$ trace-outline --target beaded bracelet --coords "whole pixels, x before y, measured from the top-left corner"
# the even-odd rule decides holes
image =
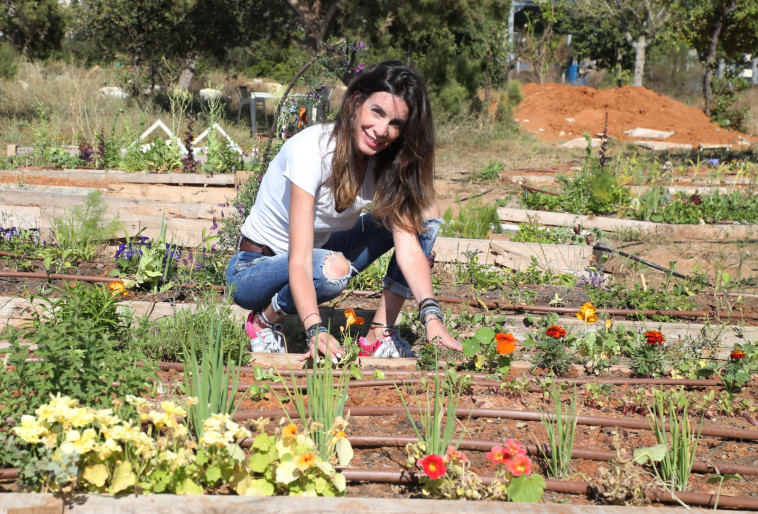
[[[439,302],[433,298],[426,298],[420,302],[419,311],[419,317],[424,324],[425,328],[426,329],[429,322],[436,320],[444,322],[443,314],[442,313]]]
[[[315,323],[308,328],[305,332],[307,341],[310,345],[310,343],[314,337],[321,333],[328,333],[328,329],[320,325],[320,323]]]

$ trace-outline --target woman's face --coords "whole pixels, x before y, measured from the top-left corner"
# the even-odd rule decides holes
[[[354,122],[354,135],[358,149],[364,156],[372,156],[384,150],[401,135],[409,115],[409,108],[407,104],[402,98],[387,92],[375,92],[369,96],[357,110]]]

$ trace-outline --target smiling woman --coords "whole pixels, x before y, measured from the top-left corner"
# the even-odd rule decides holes
[[[428,340],[459,350],[460,346],[443,325],[442,312],[433,296],[429,258],[440,224],[440,213],[434,201],[434,138],[431,112],[425,84],[413,70],[398,62],[385,62],[362,71],[349,85],[335,121],[307,128],[286,142],[264,175],[256,202],[242,228],[238,249],[227,269],[227,283],[234,286],[234,301],[251,311],[247,324],[252,350],[281,353],[287,351],[276,329],[286,313],[297,313],[303,321],[310,350],[301,359],[318,358],[319,352],[338,360],[344,352],[322,324],[317,305],[340,295],[350,279],[391,249],[395,250],[382,285],[384,294],[362,345],[373,350],[375,356],[415,356],[410,345],[392,328],[406,298],[416,297]],[[371,212],[363,212],[370,203]]]

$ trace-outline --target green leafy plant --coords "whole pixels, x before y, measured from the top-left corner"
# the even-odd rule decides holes
[[[686,491],[690,475],[695,458],[703,420],[702,416],[696,433],[691,426],[686,405],[680,413],[671,403],[667,405],[664,401],[663,396],[658,395],[650,408],[651,426],[659,444],[651,448],[640,448],[634,451],[635,461],[640,464],[650,463],[659,479],[668,485],[671,490]]]
[[[440,235],[447,237],[456,237],[476,239],[486,239],[490,233],[501,233],[502,231],[496,205],[491,203],[484,206],[479,198],[473,198],[464,205],[458,201],[458,217],[454,219],[452,208],[448,208],[443,214],[443,220]]]
[[[203,340],[214,326],[221,331],[223,361],[228,359],[246,366],[250,358],[248,353],[249,337],[235,312],[229,294],[220,302],[213,294],[207,293],[197,298],[194,308],[177,309],[173,314],[144,326],[144,334],[139,341],[134,342],[148,357],[160,361],[179,361],[183,359],[183,343],[193,338],[197,341]],[[196,347],[196,357],[200,360],[203,344]]]
[[[543,477],[532,473],[532,463],[530,458],[526,456],[526,451],[519,443],[512,439],[507,439],[504,446],[493,446],[487,457],[496,467],[495,476],[490,484],[484,485],[477,475],[470,470],[470,463],[467,457],[450,444],[442,455],[434,454],[426,455],[419,450],[419,445],[409,444],[406,449],[408,454],[407,465],[410,469],[422,469],[420,476],[422,487],[422,494],[427,497],[449,499],[486,500],[525,502],[535,503],[541,499],[546,485]]]
[[[252,436],[249,430],[232,421],[228,415],[216,415],[204,420],[202,437],[193,442],[184,419],[196,399],[189,398],[186,406],[163,400],[160,409],[154,408],[143,398],[127,396],[127,400],[145,422],[145,432],[132,419],[110,409],[96,409],[78,406],[77,400],[64,396],[55,396],[37,410],[36,416],[26,415],[13,430],[22,444],[25,461],[20,473],[22,481],[36,491],[70,494],[82,492],[118,494],[139,493],[197,494],[233,491],[240,495],[268,496],[278,494],[332,496],[345,494],[345,477],[313,453],[314,442],[306,434],[298,434],[295,425],[284,427],[273,435],[267,434],[262,419],[257,424],[258,433],[253,441],[249,459],[240,446],[241,441]]]
[[[526,315],[527,322],[538,327],[537,331],[528,333],[522,345],[525,350],[535,349],[532,362],[535,368],[541,368],[559,376],[564,376],[573,360],[571,356],[576,347],[578,337],[575,333],[566,331],[563,327],[554,324],[559,320],[557,314],[552,313],[536,321],[532,315]]]
[[[647,331],[645,334],[645,342],[636,342],[630,343],[626,348],[626,353],[632,358],[631,365],[637,376],[644,377],[660,377],[666,374],[667,357],[665,349],[663,345],[665,338],[659,331]]]
[[[499,178],[499,174],[503,171],[505,166],[503,162],[492,160],[487,163],[483,168],[475,172],[472,176],[472,180],[494,181]]]
[[[286,397],[293,402],[300,418],[314,441],[317,451],[323,460],[330,461],[335,454],[342,465],[347,465],[352,458],[352,449],[346,438],[335,439],[332,434],[336,431],[343,431],[347,423],[344,419],[345,404],[348,398],[348,384],[350,377],[350,373],[342,373],[335,379],[332,360],[328,351],[306,377],[306,391],[305,395],[292,374],[290,384],[280,379],[284,385]]]
[[[107,209],[100,190],[93,190],[87,196],[83,205],[74,207],[69,214],[53,219],[52,227],[56,242],[61,251],[71,250],[76,258],[86,260],[92,260],[99,246],[106,240],[113,239],[121,226],[118,215],[106,222],[105,217]]]
[[[235,403],[235,396],[239,380],[242,356],[240,352],[236,366],[230,356],[225,362],[224,359],[222,333],[222,324],[212,321],[204,341],[201,345],[201,359],[197,358],[198,349],[196,345],[198,339],[194,333],[190,332],[189,337],[189,346],[183,344],[183,349],[185,369],[185,392],[198,400],[197,404],[190,407],[189,413],[192,427],[197,437],[202,437],[204,430],[203,425],[206,420],[217,414],[233,415],[237,410],[247,392]]]
[[[492,371],[500,375],[506,375],[510,369],[513,353],[516,347],[517,340],[512,333],[497,332],[487,327],[481,327],[474,336],[463,341],[463,352],[471,361],[474,369]]]
[[[413,395],[418,412],[418,423],[415,419],[400,389],[395,385],[399,395],[415,433],[419,440],[418,447],[420,452],[426,455],[442,455],[452,443],[456,424],[456,415],[461,396],[465,388],[465,381],[461,380],[455,370],[449,367],[445,369],[442,379],[439,370],[432,374],[430,382],[426,377],[422,378],[420,386],[423,391],[423,401],[414,391]]]
[[[29,298],[35,308],[31,325],[20,329],[8,327],[0,338],[8,344],[6,369],[0,376],[0,416],[20,419],[21,415],[33,411],[52,394],[77,395],[85,405],[110,405],[115,398],[129,394],[146,394],[156,379],[151,361],[136,348],[124,351],[125,344],[132,336],[132,318],[118,309],[119,295],[112,293],[106,286],[77,283],[51,291],[60,297]]]
[[[552,413],[540,412],[540,418],[547,435],[547,445],[539,445],[546,464],[546,468],[548,476],[565,478],[569,475],[571,458],[576,430],[577,418],[577,396],[575,388],[567,408],[562,405],[560,389],[554,381],[551,394],[554,408]]]
[[[721,378],[727,392],[731,393],[735,393],[739,392],[752,376],[758,373],[758,343],[747,343],[745,344],[735,344],[730,356],[729,362],[722,368]]]

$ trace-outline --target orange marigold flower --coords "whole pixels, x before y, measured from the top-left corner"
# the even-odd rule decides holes
[[[447,470],[443,458],[438,455],[429,455],[417,461],[417,465],[421,467],[426,475],[433,480],[443,476]]]
[[[364,322],[364,318],[358,317],[353,309],[345,309],[344,313],[347,319],[346,324],[346,328],[354,324],[357,325],[362,325]]]
[[[546,335],[558,339],[562,338],[566,335],[566,331],[563,327],[556,325],[551,325],[546,331]]]
[[[117,295],[126,296],[128,293],[122,280],[118,280],[109,283],[109,288],[113,295]]]
[[[506,463],[506,469],[515,477],[523,475],[530,475],[531,471],[532,463],[530,458],[523,454],[519,454],[514,457]]]
[[[730,355],[730,359],[733,360],[739,360],[745,358],[746,356],[745,352],[741,350],[733,350]]]
[[[510,354],[514,352],[516,344],[516,340],[515,336],[511,333],[499,333],[495,336],[497,343],[497,353],[501,355]]]
[[[314,454],[310,451],[306,451],[301,454],[293,459],[294,464],[302,471],[305,471],[311,467],[316,463],[316,459]]]
[[[647,341],[647,345],[662,345],[666,339],[664,335],[659,331],[653,330],[651,331],[647,331],[644,335]]]

